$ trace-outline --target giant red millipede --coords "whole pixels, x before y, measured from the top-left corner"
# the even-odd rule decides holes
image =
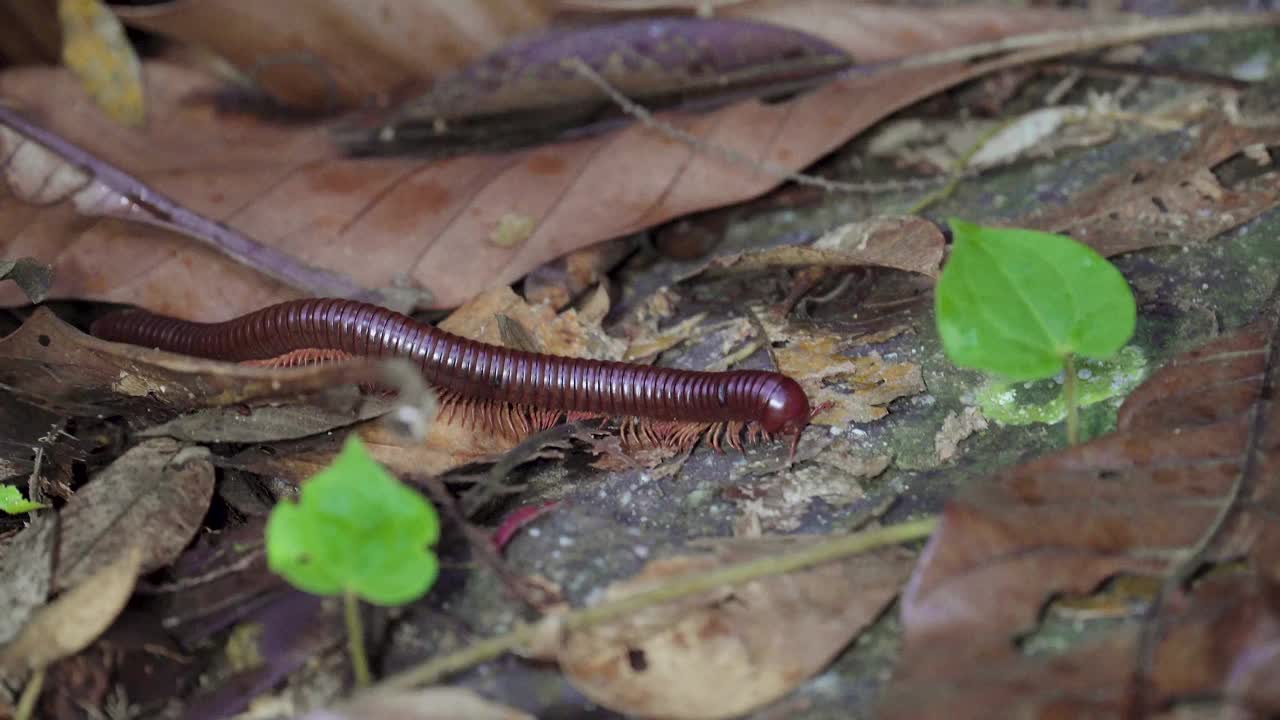
[[[714,372],[685,370],[526,352],[465,339],[379,306],[343,299],[308,299],[279,303],[221,323],[198,323],[136,310],[106,314],[94,323],[90,332],[100,338],[211,359],[283,366],[335,360],[353,356],[374,358],[407,357],[418,364],[426,380],[440,391],[444,419],[460,416],[471,426],[519,437],[569,419],[596,417],[620,418],[623,440],[629,443],[688,447],[704,436],[719,450],[721,437],[740,450],[744,432],[747,440],[769,439],[776,435],[793,436],[792,455],[811,414],[808,396],[796,381],[780,373],[752,370]]]

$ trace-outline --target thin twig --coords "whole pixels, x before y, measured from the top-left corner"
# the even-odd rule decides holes
[[[364,631],[361,616],[360,600],[354,591],[348,588],[343,594],[344,614],[347,636],[349,653],[352,663],[354,676],[357,687],[363,688],[370,686],[372,679],[365,644]]]
[[[972,61],[1015,51],[1028,50],[1032,52],[1012,54],[1004,58],[1021,64],[1058,55],[1080,52],[1160,37],[1201,32],[1219,32],[1256,29],[1280,24],[1280,12],[1261,12],[1257,13],[1207,13],[1174,18],[1145,19],[1119,19],[1104,26],[1093,25],[1078,29],[1016,35],[989,42],[973,44],[910,57],[876,65],[875,70],[916,69]]]
[[[936,527],[937,517],[928,518],[833,538],[786,553],[730,565],[705,573],[680,577],[660,587],[613,601],[555,616],[555,620],[564,631],[581,630],[657,605],[766,577],[797,571],[872,550],[928,537]],[[436,658],[385,679],[373,688],[407,688],[433,683],[449,675],[494,658],[528,643],[544,630],[540,624],[520,623],[510,633],[480,641],[460,651]]]
[[[31,720],[34,716],[34,712],[43,686],[46,670],[43,666],[35,669],[28,680],[20,696],[18,704],[15,710],[14,720]]]
[[[1079,425],[1079,401],[1077,389],[1078,379],[1076,375],[1075,358],[1074,353],[1067,353],[1065,360],[1063,394],[1066,413],[1066,428],[1068,445],[1074,446],[1080,442]]]
[[[490,535],[470,522],[463,513],[458,503],[440,478],[434,476],[425,479],[423,483],[434,502],[453,523],[460,527],[467,542],[483,567],[489,568],[512,596],[516,598],[530,609],[540,613],[553,600],[546,596],[545,589],[529,583],[506,562],[495,548]]]

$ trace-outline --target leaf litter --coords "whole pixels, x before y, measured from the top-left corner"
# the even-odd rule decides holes
[[[866,577],[848,569],[836,576],[837,569],[858,564],[852,561],[761,581],[678,605],[689,613],[671,615],[658,608],[593,632],[573,632],[560,661],[578,671],[570,676],[592,697],[601,697],[612,709],[669,711],[664,695],[669,686],[688,695],[673,695],[701,713],[698,717],[716,717],[764,702],[791,689],[822,668],[881,611],[898,590],[914,559],[903,551],[892,562],[866,570]],[[147,591],[159,590],[173,612],[169,619],[184,620],[169,627],[182,627],[188,638],[211,638],[237,620],[242,620],[248,664],[233,663],[223,685],[210,688],[191,705],[195,717],[221,717],[247,705],[249,697],[267,693],[301,667],[308,657],[322,657],[336,640],[330,617],[298,595],[284,590],[263,568],[253,547],[262,530],[251,521],[240,528],[245,534],[210,552],[212,533],[202,533],[195,546],[171,567],[177,580]],[[212,363],[201,365],[155,353],[111,357],[115,349],[86,344],[46,318],[36,318],[20,345],[0,343],[6,372],[24,368],[16,377],[28,388],[55,399],[67,410],[97,413],[105,409],[135,418],[145,414],[144,426],[213,401],[223,404],[270,402],[323,388],[339,379],[351,386],[359,380],[345,368],[311,372],[254,372]],[[1266,658],[1274,655],[1274,632],[1265,593],[1271,578],[1237,577],[1228,569],[1195,584],[1191,593],[1171,595],[1163,612],[1164,638],[1156,642],[1152,678],[1163,685],[1152,695],[1158,703],[1177,693],[1163,689],[1172,686],[1185,695],[1195,695],[1224,677],[1217,638],[1242,639],[1235,647],[1242,653],[1230,668],[1231,697],[1259,708],[1271,708]],[[991,651],[995,637],[1018,639],[1033,622],[1015,623],[1000,615],[992,625],[982,625],[969,636],[978,641],[964,648],[990,662],[982,667],[950,667],[936,675],[946,680],[965,670],[991,670],[981,678],[965,677],[957,692],[973,692],[969,695],[949,694],[950,702],[976,708],[1009,707],[1024,700],[1027,684],[1059,682],[1071,692],[1082,691],[1104,674],[1112,682],[1134,666],[1133,642],[1126,638],[1071,654],[1026,659],[1015,653]],[[852,453],[831,463],[830,447],[812,461],[836,468],[823,480],[823,472],[795,473],[800,485],[784,490],[786,515],[782,527],[794,527],[814,500],[851,504],[858,502],[860,488],[846,480],[849,474],[874,477],[889,460],[885,455],[865,458]],[[475,306],[486,310],[472,317],[472,331],[509,342],[566,343],[577,353],[587,346],[623,348],[626,343],[572,330],[553,334],[549,342],[537,336],[539,328],[559,327],[556,314],[539,311],[529,316],[519,305],[491,297]],[[828,362],[861,351],[848,337],[830,333],[837,342],[822,344],[819,332],[797,331],[793,323],[774,320],[763,335],[769,344],[788,344],[798,335],[804,342],[818,342]],[[862,411],[882,413],[893,399],[923,391],[923,381],[910,382],[911,362],[904,362],[906,389],[891,386],[878,396],[863,386]],[[789,639],[767,635],[766,628],[794,618],[797,622],[796,638],[814,639],[803,648],[787,643],[780,651],[760,654],[752,650]],[[702,622],[716,631],[707,643],[690,646],[674,641],[686,622]],[[1086,525],[1084,529],[1116,545],[1124,545],[1124,524],[1106,521],[1099,526]],[[1193,395],[1175,397],[1176,411],[1206,417],[1217,411]],[[1162,653],[1189,655],[1202,662],[1173,667],[1184,674],[1169,680],[1163,673]],[[1141,443],[1114,451],[1113,455],[1130,455],[1119,464],[1145,461],[1153,448]],[[959,614],[965,617],[998,608],[1004,598],[985,596]],[[816,369],[810,382],[850,384],[859,379],[857,374],[824,374]],[[975,544],[980,550],[984,542],[1026,529],[1011,522],[981,536]],[[106,392],[100,383],[117,377],[125,362],[135,377]],[[658,342],[665,350],[672,341],[692,339],[695,329],[676,324],[678,331]],[[287,444],[270,440],[259,449],[273,449],[285,463],[293,457]],[[1034,529],[1056,539],[1067,533],[1049,519]],[[1198,501],[1222,486],[1214,476],[1200,481]],[[1090,710],[1115,708],[1114,695],[1098,702],[1096,695],[1084,699]],[[1196,180],[1197,190],[1207,197],[1228,198],[1206,180]],[[72,380],[68,387],[38,375],[45,366]],[[920,707],[911,703],[933,699],[926,692],[908,693],[907,717]],[[1140,411],[1124,417],[1131,432],[1145,430]],[[398,471],[431,471],[429,465],[403,460]],[[866,258],[825,258],[832,266],[862,263]],[[1177,532],[1169,544],[1188,547],[1190,533]],[[981,588],[962,586],[956,603],[962,603]],[[758,517],[755,522],[741,521],[741,531],[748,534],[762,528]],[[1259,565],[1275,564],[1273,549],[1259,552]],[[1151,477],[1166,481],[1173,475],[1166,467],[1151,470]],[[716,343],[746,338],[749,333],[730,331]],[[886,699],[887,713],[896,712],[897,688]],[[704,678],[717,667],[724,675],[709,677],[701,688],[689,678]],[[402,438],[388,432],[386,447],[402,446]],[[1143,568],[1163,568],[1170,558],[1161,556]],[[83,374],[67,369],[82,359],[89,371]],[[854,341],[872,346],[883,337],[871,335]],[[920,266],[936,268],[937,260],[925,253]],[[729,687],[709,700],[705,687]],[[752,306],[756,317],[768,317],[770,308]],[[1203,508],[1192,503],[1192,520],[1200,521]],[[882,577],[884,582],[870,582],[868,594],[862,595],[864,580]],[[1258,213],[1267,208],[1264,194],[1255,199]],[[704,571],[698,559],[676,558]],[[323,451],[313,454],[317,470],[325,458]],[[598,323],[605,311],[588,313],[592,323]],[[937,549],[931,549],[922,567],[934,562]],[[884,338],[906,333],[906,327],[884,333]],[[299,444],[324,440],[312,437],[288,441]],[[810,574],[824,578],[827,582],[808,584]],[[193,561],[202,554],[205,565],[195,570]],[[575,643],[586,659],[567,650]],[[1011,596],[1029,605],[1035,602],[1015,593]],[[878,381],[868,375],[862,384],[870,387]],[[382,425],[365,425],[364,433],[374,428],[387,432]],[[915,603],[918,599],[909,585],[908,598]],[[653,680],[674,682],[653,688]],[[631,339],[642,349],[646,338]],[[310,473],[295,470],[298,481]],[[166,395],[171,384],[181,392]],[[786,260],[760,267],[785,266]],[[120,405],[121,392],[131,405]],[[1129,199],[1138,204],[1152,196]],[[757,676],[767,680],[752,688]],[[830,442],[842,454],[848,449]],[[213,458],[227,468],[226,458]],[[1084,553],[1100,553],[1092,545]],[[1090,592],[1089,582],[1078,593]],[[305,411],[309,399],[297,405]],[[1054,557],[1043,563],[1052,569]],[[943,634],[938,642],[954,640]],[[600,668],[609,671],[601,681]],[[1182,513],[1168,513],[1183,521]],[[390,450],[388,458],[403,452]],[[1034,622],[1037,613],[1025,615]],[[1044,592],[1040,604],[1052,593]],[[928,270],[916,270],[927,278]]]
[[[576,248],[644,229],[671,218],[757,195],[782,182],[777,173],[759,173],[636,124],[603,136],[511,153],[460,156],[439,163],[407,158],[364,160],[344,157],[333,146],[324,127],[289,128],[241,117],[234,123],[193,97],[218,88],[199,72],[154,61],[143,72],[155,121],[142,133],[87,118],[100,118],[66,77],[50,71],[22,69],[0,75],[0,90],[57,132],[178,201],[186,210],[223,224],[274,252],[300,261],[264,260],[268,274],[317,268],[326,273],[340,269],[367,290],[399,289],[419,293],[415,305],[454,307],[486,288],[514,281],[543,262]],[[17,206],[10,221],[24,230],[4,239],[0,256],[24,252],[54,265],[57,274],[52,294],[124,302],[195,319],[221,319],[289,297],[297,291],[162,231],[114,223],[95,223],[86,230],[71,207],[42,212],[39,224],[31,223],[31,209]],[[844,78],[793,100],[773,104],[739,103],[709,114],[678,116],[670,121],[702,138],[700,143],[741,152],[755,163],[801,168],[898,108],[972,75],[972,69],[934,69]],[[945,35],[900,34],[895,48],[842,46],[862,57],[902,55],[1074,20],[1063,14],[974,12]],[[490,235],[511,214],[537,219],[532,235],[513,248],[472,241]],[[875,26],[873,12],[855,38],[866,43]],[[318,280],[306,272],[292,285],[305,288]],[[218,289],[193,295],[191,287]],[[922,12],[917,22],[929,24],[931,16]],[[0,301],[16,302],[0,288]]]
[[[1016,712],[1039,712],[1048,707],[1072,707],[1109,715],[1121,713],[1134,698],[1130,683],[1136,681],[1144,712],[1211,692],[1230,705],[1275,709],[1274,696],[1264,690],[1280,668],[1252,660],[1276,644],[1274,610],[1262,602],[1257,590],[1275,581],[1266,559],[1275,556],[1277,536],[1269,519],[1277,496],[1272,477],[1264,470],[1272,462],[1275,409],[1268,390],[1275,381],[1277,302],[1270,299],[1260,321],[1177,358],[1132,392],[1120,409],[1117,432],[1003,472],[963,490],[949,504],[901,600],[904,652],[882,708],[882,717],[928,717],[944,707],[975,710],[994,701]],[[1127,631],[1093,644],[1086,642],[1054,657],[1028,658],[1018,650],[1018,639],[1034,627],[1044,604],[1059,593],[1086,594],[1117,574],[1173,574],[1182,563],[1238,560],[1246,561],[1238,570],[1173,589],[1159,615],[1145,617],[1154,645],[1149,659],[1140,653],[1135,632]]]

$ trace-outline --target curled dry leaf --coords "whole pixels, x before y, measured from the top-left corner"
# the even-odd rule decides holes
[[[826,267],[877,266],[910,271],[936,278],[940,269],[946,242],[938,226],[922,218],[885,216],[839,226],[809,243],[804,238],[784,237],[777,246],[717,254],[704,267],[681,279],[686,279],[705,271],[752,271],[765,268],[822,266]],[[790,239],[800,239],[800,243],[792,244]]]
[[[942,684],[951,692],[995,681],[986,670],[1019,664],[1018,639],[1034,626],[1043,605],[1056,594],[1089,592],[1116,573],[1161,574],[1180,566],[1190,550],[1204,544],[1205,562],[1242,556],[1255,558],[1260,582],[1274,586],[1280,576],[1280,533],[1272,519],[1280,503],[1280,488],[1271,469],[1278,460],[1279,407],[1270,396],[1280,371],[1275,364],[1279,308],[1274,295],[1262,320],[1177,358],[1136,389],[1121,406],[1117,432],[1000,473],[986,482],[971,484],[949,503],[901,602],[906,645],[890,696],[899,717],[930,715],[917,691],[927,685],[933,698]],[[1250,663],[1251,644],[1234,634],[1219,647],[1195,646],[1158,655],[1147,692],[1157,698],[1171,691],[1163,681],[1202,664]],[[1002,691],[1040,700],[1044,686],[1007,686]],[[1218,671],[1198,691],[1218,692],[1227,678]],[[1156,638],[1165,637],[1173,621],[1160,618]],[[1058,679],[1040,676],[1056,688]]]
[[[129,450],[77,492],[60,512],[62,524],[58,562],[54,578],[54,588],[60,590],[76,585],[132,547],[141,547],[140,566],[145,573],[168,565],[187,546],[204,518],[213,495],[214,473],[208,451],[199,447],[185,447],[166,438],[145,441]]]
[[[353,159],[338,156],[325,128],[280,126],[245,117],[227,118],[193,97],[208,96],[217,85],[191,71],[156,62],[143,69],[155,121],[142,133],[106,123],[66,74],[40,68],[0,73],[0,92],[40,116],[56,132],[142,179],[192,212],[223,223],[281,254],[318,268],[340,269],[364,288],[408,287],[430,293],[429,306],[452,307],[488,288],[510,283],[549,259],[608,238],[622,236],[678,216],[755,196],[781,183],[782,174],[759,171],[761,163],[800,169],[892,112],[982,71],[966,66],[843,77],[808,94],[776,104],[742,103],[703,115],[670,118],[679,128],[751,160],[747,167],[636,125],[606,135],[515,153],[459,157],[431,164],[416,158]],[[0,235],[0,256],[30,255],[53,265],[58,275],[52,295],[134,303],[155,311],[201,320],[223,319],[294,296],[294,292],[263,274],[161,230],[101,221],[86,228],[72,207],[36,208],[10,202],[0,216],[0,224],[17,230]],[[863,60],[906,55],[1029,30],[1076,24],[1074,17],[1058,14],[982,9],[936,16],[920,10],[873,13],[855,22],[833,22],[822,37]],[[487,241],[504,216],[533,217],[536,226],[525,241],[509,248]],[[772,22],[793,13],[786,4],[762,9]],[[13,291],[0,286],[0,303],[19,302]],[[826,17],[814,6],[798,10],[810,19]]]
[[[527,144],[530,139],[549,138],[572,128],[575,132],[627,117],[601,89],[599,82],[655,111],[674,106],[722,105],[745,96],[782,94],[819,83],[851,65],[849,55],[818,37],[775,25],[736,20],[659,17],[554,31],[511,43],[436,83],[427,94],[402,106],[383,126],[347,138],[348,147],[358,152],[405,152],[442,144],[453,150],[479,141]],[[596,78],[573,65],[581,62]]]
[[[910,570],[913,554],[896,548],[779,576],[774,576],[692,598],[643,609],[615,623],[568,633],[556,655],[571,683],[595,701],[615,711],[634,716],[701,719],[734,717],[782,696],[824,668],[894,597]],[[677,577],[706,572],[721,565],[763,556],[779,547],[794,546],[795,537],[776,542],[725,543],[714,555],[682,556],[650,562],[638,576],[611,585],[602,599],[613,600],[657,587]]]
[[[0,671],[16,674],[45,667],[59,659],[70,656],[84,649],[106,630],[121,612],[132,593],[135,583],[143,568],[144,551],[137,543],[127,545],[120,553],[81,578],[76,585],[34,614],[18,636],[0,650]]]

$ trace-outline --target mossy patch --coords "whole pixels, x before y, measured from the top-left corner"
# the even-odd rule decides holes
[[[1031,382],[1013,382],[991,379],[975,391],[975,400],[987,418],[1007,425],[1052,424],[1062,421],[1067,413],[1062,391],[1063,374],[1059,373],[1055,378]],[[1076,371],[1080,406],[1086,407],[1114,398],[1123,398],[1146,377],[1148,359],[1136,345],[1128,345],[1109,360],[1078,359]]]

